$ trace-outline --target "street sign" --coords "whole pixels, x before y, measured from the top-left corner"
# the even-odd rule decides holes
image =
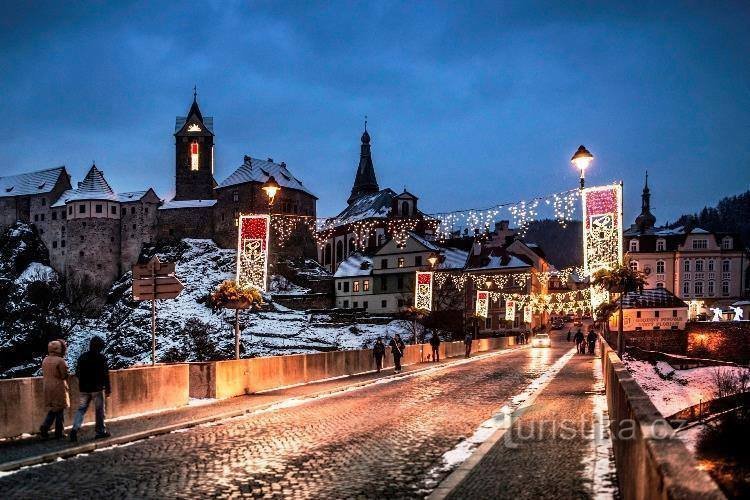
[[[151,300],[152,359],[152,364],[155,364],[156,338],[156,299],[175,299],[184,288],[180,281],[174,276],[175,270],[175,263],[169,262],[162,262],[155,255],[148,263],[132,265],[132,293],[135,301]]]

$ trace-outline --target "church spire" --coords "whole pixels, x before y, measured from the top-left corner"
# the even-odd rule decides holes
[[[365,117],[365,128],[361,138],[361,150],[360,159],[353,187],[347,203],[352,204],[356,199],[363,195],[379,192],[379,188],[376,177],[371,155],[370,142],[370,136],[367,130],[367,120]]]
[[[642,232],[643,231],[653,227],[656,221],[655,217],[650,210],[650,190],[648,186],[648,172],[646,171],[644,187],[642,193],[642,212],[636,219],[636,224]]]

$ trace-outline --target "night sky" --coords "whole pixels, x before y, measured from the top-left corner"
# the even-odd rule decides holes
[[[600,2],[574,4],[517,2],[453,3],[342,2],[325,4],[216,1],[124,4],[62,5],[54,2],[4,10],[0,20],[0,176],[65,164],[78,182],[94,159],[117,192],[153,186],[162,198],[173,195],[174,118],[188,110],[195,84],[203,114],[215,117],[217,181],[221,181],[241,164],[244,154],[282,161],[319,197],[318,215],[333,215],[344,207],[355,174],[364,115],[368,115],[375,166],[381,188],[407,189],[420,197],[421,209],[430,212],[492,205],[577,187],[577,176],[568,159],[581,143],[596,156],[588,177],[590,185],[623,179],[627,222],[638,213],[644,170],[649,169],[654,211],[659,224],[749,188],[750,180],[750,9],[748,2],[655,2],[651,5],[600,6]]]

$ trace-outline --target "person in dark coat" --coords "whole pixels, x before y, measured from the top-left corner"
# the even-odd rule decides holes
[[[439,353],[439,347],[441,342],[438,334],[433,331],[429,342],[432,349],[432,358],[433,362],[439,362],[440,358]]]
[[[48,343],[48,355],[44,359],[42,363],[43,389],[45,408],[48,412],[40,428],[40,435],[46,439],[49,435],[49,430],[54,421],[55,429],[55,436],[58,440],[64,436],[64,410],[69,407],[68,380],[69,372],[64,358],[67,344],[62,340],[55,340]]]
[[[76,441],[78,432],[83,422],[84,416],[91,402],[94,401],[95,411],[95,430],[97,439],[104,438],[110,435],[105,426],[105,395],[109,396],[111,392],[107,359],[102,352],[105,346],[104,339],[95,335],[90,341],[89,350],[85,352],[79,357],[76,369],[76,373],[79,383],[79,406],[75,416],[70,436],[71,441]]]
[[[579,328],[574,337],[574,339],[578,353],[585,353],[584,336],[580,328]]]
[[[569,329],[567,333],[567,341],[570,342],[571,340],[571,335],[572,329]]]
[[[373,356],[375,360],[377,373],[381,371],[383,364],[383,359],[385,352],[385,346],[383,342],[381,337],[378,337],[375,342],[373,349]]]
[[[471,332],[467,332],[467,333],[464,340],[465,348],[465,358],[469,358],[470,357],[471,349],[473,338],[473,336]]]
[[[589,354],[594,354],[595,344],[597,338],[596,334],[593,329],[588,331],[589,332],[586,338],[587,340],[588,346],[588,350]]]
[[[401,364],[401,359],[403,356],[405,348],[405,344],[401,339],[399,334],[395,334],[394,338],[390,342],[389,346],[390,346],[393,357],[394,363],[394,373],[400,373],[402,369]]]

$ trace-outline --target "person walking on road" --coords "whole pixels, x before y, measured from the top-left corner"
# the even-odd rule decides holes
[[[405,346],[404,342],[401,339],[399,334],[395,334],[389,345],[391,348],[392,353],[394,362],[394,373],[400,373],[402,369],[401,364],[401,358],[403,357]]]
[[[595,344],[597,336],[593,329],[591,329],[588,334],[587,337],[588,349],[588,353],[592,355],[594,354]]]
[[[473,336],[471,332],[467,332],[467,333],[464,340],[465,348],[465,358],[469,358],[470,356],[473,338]]]
[[[373,356],[375,360],[376,365],[376,369],[378,373],[382,370],[383,362],[383,358],[385,354],[385,346],[383,342],[381,337],[378,337],[375,342],[373,349]]]
[[[585,353],[584,340],[584,336],[580,328],[579,328],[574,337],[574,340],[576,344],[577,352],[580,353]]]
[[[69,376],[68,367],[64,359],[67,344],[62,340],[54,340],[48,343],[48,354],[42,362],[43,389],[45,408],[48,412],[40,428],[40,435],[45,439],[49,437],[49,430],[54,422],[56,439],[64,438],[64,410],[70,406],[67,381]]]
[[[76,375],[78,379],[80,396],[78,409],[74,418],[73,427],[70,434],[70,441],[77,441],[77,434],[83,422],[84,416],[92,400],[95,408],[95,438],[99,439],[108,437],[111,435],[107,430],[104,423],[105,415],[105,395],[109,396],[111,392],[107,360],[102,352],[105,346],[104,340],[100,336],[95,336],[90,339],[89,350],[79,357],[76,369]]]
[[[441,342],[438,334],[433,331],[430,338],[429,342],[432,349],[432,358],[433,362],[439,362],[440,358],[439,353],[439,347]]]
[[[570,342],[571,340],[571,335],[572,329],[569,329],[567,333],[567,342]]]

